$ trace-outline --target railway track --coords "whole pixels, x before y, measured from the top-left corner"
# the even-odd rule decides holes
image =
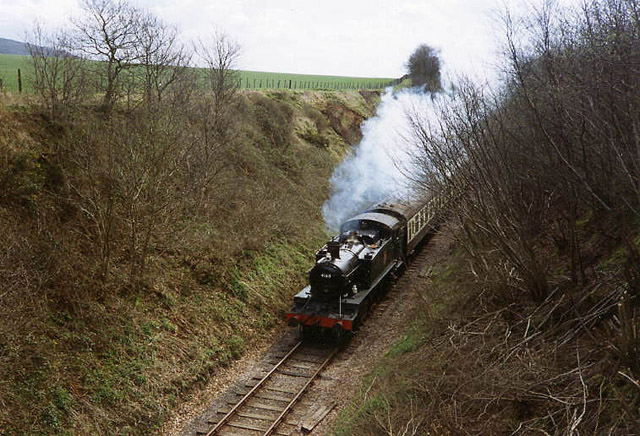
[[[307,406],[301,405],[294,412],[294,406],[301,401],[319,375],[340,349],[336,346],[329,346],[316,342],[295,341],[283,341],[274,352],[270,352],[261,365],[262,370],[252,371],[252,379],[237,385],[226,393],[225,398],[199,419],[199,424],[183,435],[196,435],[245,436],[273,435],[284,436],[301,434],[301,423],[304,417],[309,417],[310,413]],[[397,302],[398,298],[397,289],[409,290],[412,283],[425,273],[424,268],[429,256],[424,243],[416,251],[403,274],[386,284],[389,296],[384,296],[374,304],[370,318],[384,318]],[[346,352],[352,351],[360,341],[357,334],[352,341],[346,341]],[[323,414],[319,421],[327,414]]]
[[[255,384],[250,383],[245,387],[250,388],[248,392],[237,392],[236,397],[242,397],[229,408],[218,409],[216,415],[208,420],[211,429],[198,431],[199,435],[242,436],[273,435],[288,436],[297,430],[297,424],[288,422],[286,417],[337,352],[338,347],[328,347],[318,344],[310,344],[299,341],[261,377],[254,376],[252,380]]]

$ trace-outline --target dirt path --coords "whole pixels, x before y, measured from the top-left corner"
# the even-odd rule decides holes
[[[339,411],[348,405],[362,384],[363,377],[369,373],[376,363],[390,348],[394,343],[402,339],[415,303],[415,289],[423,288],[428,280],[426,271],[449,254],[450,240],[448,231],[444,230],[433,237],[414,260],[408,269],[392,286],[387,295],[374,309],[371,315],[343,351],[340,352],[289,418],[289,422],[301,422],[320,406],[336,404],[334,408],[310,434],[319,435],[328,433]],[[192,436],[205,425],[206,421],[234,390],[238,389],[257,372],[266,366],[280,350],[288,347],[294,338],[292,329],[282,328],[274,333],[273,341],[266,341],[209,383],[206,387],[192,396],[176,413],[174,419],[166,424],[162,436]]]

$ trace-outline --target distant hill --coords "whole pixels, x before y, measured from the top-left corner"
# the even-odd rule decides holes
[[[0,38],[0,54],[28,55],[30,54],[25,43],[9,39]]]

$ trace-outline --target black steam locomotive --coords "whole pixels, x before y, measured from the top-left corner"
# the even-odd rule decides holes
[[[309,285],[294,296],[294,305],[286,315],[289,326],[299,326],[305,331],[310,329],[331,330],[337,333],[354,330],[366,315],[381,289],[380,283],[392,272],[402,269],[410,256],[426,235],[433,231],[437,222],[436,211],[442,208],[442,200],[439,196],[428,200],[414,201],[389,201],[381,203],[343,223],[338,234],[323,246],[316,254],[316,263],[309,273]]]

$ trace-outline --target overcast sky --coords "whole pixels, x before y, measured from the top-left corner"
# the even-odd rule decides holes
[[[154,12],[165,21],[177,25],[186,39],[207,35],[215,27],[230,35],[240,43],[242,50],[239,68],[262,71],[376,77],[398,77],[405,73],[404,64],[414,48],[422,42],[440,49],[447,72],[464,73],[481,78],[487,76],[495,63],[500,34],[493,17],[505,4],[517,10],[526,2],[522,0],[328,0],[321,1],[296,0],[132,0],[131,2]],[[48,26],[63,26],[70,16],[79,14],[79,0],[0,0],[0,37],[22,40],[36,19]],[[579,0],[558,0],[562,3],[574,3]]]

